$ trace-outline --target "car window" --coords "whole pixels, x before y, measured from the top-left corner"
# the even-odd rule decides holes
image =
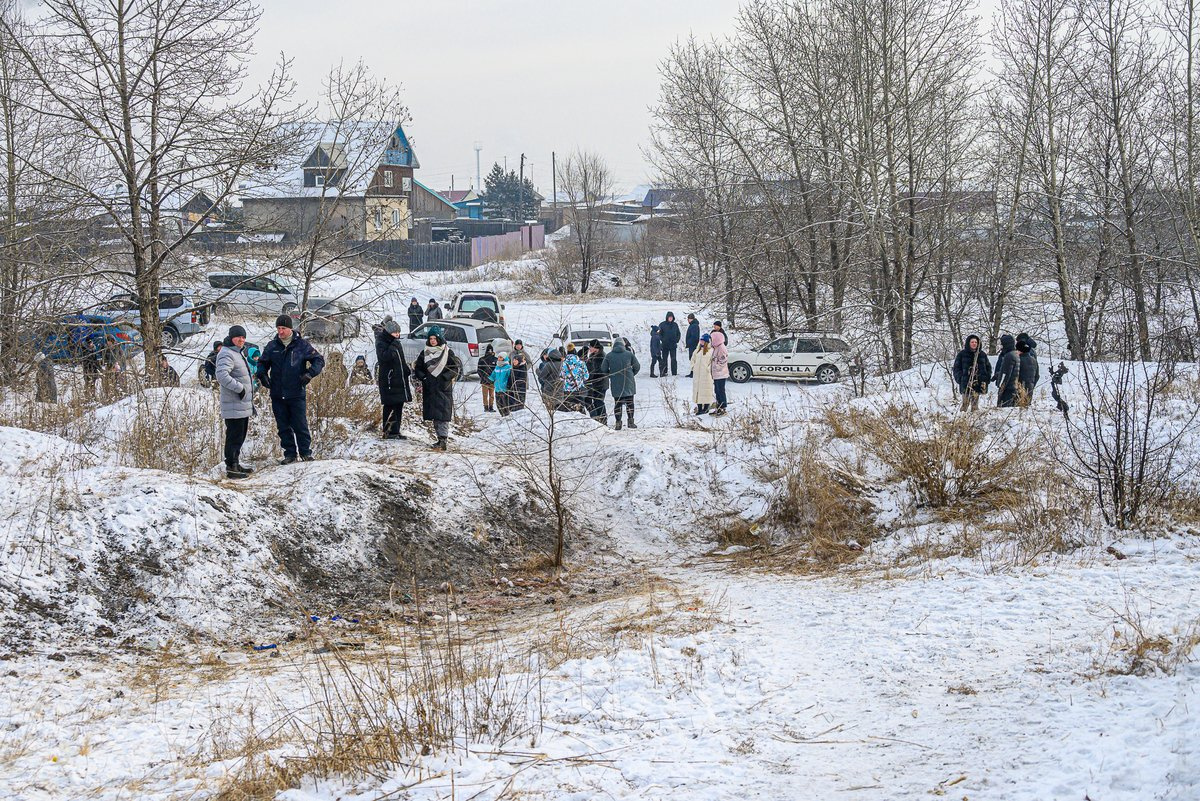
[[[790,337],[783,337],[773,341],[764,347],[760,352],[777,354],[782,353],[789,353],[793,352],[796,339]]]
[[[429,329],[432,327],[428,324],[420,326],[409,334],[409,338],[416,339],[427,339],[429,335]]]
[[[472,313],[481,308],[488,309],[498,313],[499,310],[497,302],[492,298],[486,297],[477,297],[468,296],[461,299],[459,306],[461,312]]]
[[[181,308],[184,304],[184,296],[180,293],[164,293],[160,295],[160,308],[165,309],[176,309]]]
[[[444,337],[447,342],[456,342],[465,343],[468,341],[466,332],[463,328],[455,326],[444,326]]]
[[[611,334],[608,330],[590,329],[572,329],[571,335],[570,339],[602,339],[607,340],[611,338]]]
[[[835,353],[846,353],[850,351],[850,347],[848,343],[843,340],[835,338],[824,338],[821,340],[825,351]]]
[[[480,342],[489,342],[496,339],[509,339],[507,333],[502,327],[495,325],[483,326],[478,329],[478,338]]]
[[[796,352],[801,353],[819,353],[823,352],[820,340],[814,339],[798,339],[797,342]]]
[[[111,298],[108,302],[104,304],[104,308],[116,310],[134,311],[138,310],[138,305],[135,299],[129,295],[118,295]]]
[[[209,278],[210,287],[218,289],[227,289],[232,287],[232,282],[230,276],[220,275],[210,275]]]

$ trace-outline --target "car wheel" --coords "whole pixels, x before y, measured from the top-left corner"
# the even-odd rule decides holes
[[[730,366],[730,377],[732,381],[739,384],[747,382],[752,376],[752,371],[750,365],[744,362],[737,362]]]
[[[173,348],[177,347],[182,339],[178,332],[175,328],[168,326],[163,329],[162,336],[162,343],[164,347]]]
[[[835,367],[828,365],[824,365],[817,369],[815,376],[817,381],[822,384],[831,384],[837,382],[839,377],[838,371]]]

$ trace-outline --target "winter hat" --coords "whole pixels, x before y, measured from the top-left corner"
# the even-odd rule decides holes
[[[1002,350],[1012,350],[1015,346],[1015,340],[1013,336],[1009,334],[1001,335],[1000,342]]]
[[[501,352],[497,354],[497,361],[503,361],[508,359],[508,352]]]
[[[435,298],[430,298],[429,303],[432,304],[436,304],[437,302]]]
[[[713,323],[713,327],[719,329],[723,329],[723,324],[721,320],[715,320]]]
[[[402,330],[400,325],[395,320],[388,316],[383,322],[383,328],[386,333],[391,334],[401,333]]]
[[[523,341],[521,339],[517,339],[514,343],[514,348],[517,344],[523,347],[524,345]]]
[[[435,326],[430,327],[427,331],[427,338],[430,336],[435,336],[439,338],[442,338],[444,334],[444,328],[441,326]]]
[[[1023,332],[1016,335],[1016,341],[1018,344],[1024,342],[1028,344],[1029,349],[1033,349],[1037,344],[1028,333]]]
[[[671,312],[667,312],[666,316],[665,316],[667,320],[673,321],[675,319],[675,315]]]
[[[1028,340],[1017,340],[1015,344],[1018,351],[1022,353],[1027,353],[1032,349]]]
[[[701,341],[706,342],[711,342],[711,336],[708,334],[702,334],[700,338]]]
[[[686,318],[690,321],[694,321],[697,319],[695,314],[693,313],[689,313]]]
[[[360,354],[356,356],[355,360],[355,364],[361,362],[366,365],[366,360],[365,356]]]
[[[294,327],[294,323],[293,319],[290,315],[284,314],[278,317],[275,324],[277,328],[282,327],[293,329]]]
[[[601,348],[601,342],[597,339],[593,338],[593,339],[589,341],[588,346],[590,348],[594,348],[598,349]]]
[[[410,303],[419,303],[418,298],[414,296],[414,297],[411,298]]]
[[[234,325],[229,328],[228,335],[231,339],[238,337],[246,337],[247,335],[246,329],[240,325]]]

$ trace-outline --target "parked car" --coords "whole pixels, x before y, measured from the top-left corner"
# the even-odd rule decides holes
[[[496,323],[504,324],[504,306],[493,291],[461,291],[455,294],[446,306],[445,316],[449,318],[467,318]]]
[[[110,339],[118,349],[127,355],[133,355],[141,350],[141,339],[136,329],[128,323],[109,316],[92,314],[65,315],[47,326],[31,338],[30,345],[52,360],[65,362],[78,361],[96,349],[107,347]]]
[[[605,349],[610,349],[615,340],[622,336],[606,323],[570,323],[561,327],[556,333],[550,347],[564,347],[569,343],[574,343],[578,349],[584,347],[592,340],[596,338]]]
[[[163,327],[163,344],[167,347],[176,347],[186,338],[202,332],[208,320],[207,305],[198,301],[190,290],[163,288],[159,295],[159,318]],[[97,307],[96,312],[128,323],[137,329],[141,330],[140,310],[134,295],[130,293],[116,293]]]
[[[754,350],[733,350],[729,353],[730,379],[737,383],[743,383],[755,377],[770,378],[813,379],[823,384],[835,383],[842,375],[858,373],[850,355],[851,348],[845,340],[833,334],[816,332],[791,332],[773,340]]]
[[[447,342],[463,364],[465,377],[475,377],[479,358],[485,353],[487,344],[492,344],[497,352],[512,350],[512,339],[501,324],[471,319],[444,319],[426,322],[402,339],[402,347],[406,358],[410,363],[415,361],[427,341],[431,327],[440,326]]]
[[[339,300],[327,298],[316,298],[310,297],[300,318],[304,337],[316,341],[340,341],[357,337],[363,332],[363,324],[361,320],[349,306]]]
[[[272,277],[230,273],[212,273],[207,276],[209,285],[198,292],[203,301],[216,309],[226,309],[243,313],[269,315],[292,314],[300,307],[297,292]]]

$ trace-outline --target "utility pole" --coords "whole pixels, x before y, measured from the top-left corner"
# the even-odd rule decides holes
[[[555,215],[555,223],[557,226],[557,198],[556,181],[557,177],[556,162],[556,153],[552,150],[552,204]]]
[[[480,166],[480,153],[483,145],[477,141],[474,144],[474,148],[476,155],[476,167],[477,165],[475,190],[477,194],[482,192],[482,186]]]
[[[525,217],[524,210],[524,203],[525,195],[524,180],[525,154],[521,152],[520,159],[520,164],[519,185],[520,189],[519,196],[519,204],[518,213],[520,216],[520,221],[523,222]]]

